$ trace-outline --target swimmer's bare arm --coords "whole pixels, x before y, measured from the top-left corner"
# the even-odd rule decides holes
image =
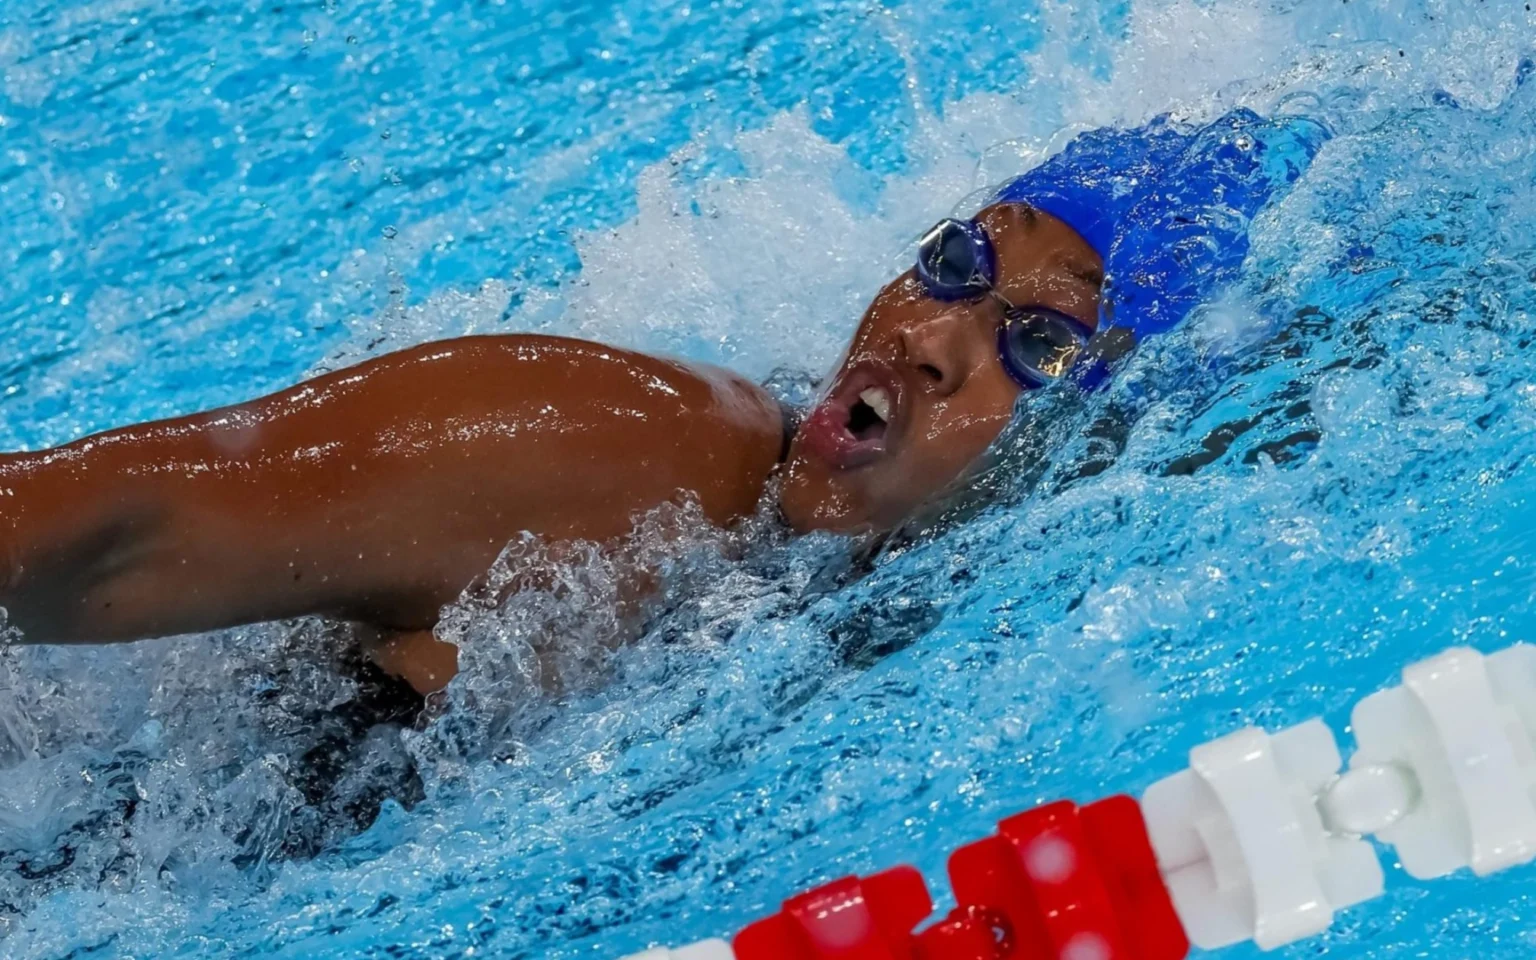
[[[486,569],[506,542],[526,530],[551,538],[609,539],[627,531],[635,514],[690,489],[713,521],[725,524],[753,510],[782,445],[780,410],[760,389],[738,378],[581,341],[519,335],[440,342],[382,357],[247,404],[97,435],[54,450],[0,457],[0,604],[30,642],[106,642],[183,633],[306,614],[345,616],[389,630],[421,630],[435,623],[439,609]]]

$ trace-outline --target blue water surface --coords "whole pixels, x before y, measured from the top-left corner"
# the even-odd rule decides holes
[[[615,223],[634,213],[635,175],[693,138],[719,144],[789,108],[807,109],[815,127],[876,174],[900,168],[914,109],[905,81],[918,78],[929,101],[1012,84],[1026,71],[1017,54],[1040,37],[1038,17],[1011,4],[942,6],[902,18],[877,4],[851,2],[666,4],[438,2],[426,3],[22,3],[0,10],[4,88],[0,196],[7,274],[0,316],[11,349],[7,388],[34,403],[6,426],[10,445],[44,443],[121,421],[236,400],[289,383],[338,342],[343,319],[440,290],[503,277],[518,289],[558,283],[578,268],[572,233]],[[49,371],[102,349],[103,337],[125,346],[90,361],[90,396],[48,379]],[[918,43],[912,74],[897,43]]]
[[[683,510],[648,519],[630,549],[667,572],[667,596],[642,640],[610,657],[593,653],[614,583],[611,558],[553,562],[534,543],[513,545],[505,565],[547,564],[563,587],[488,604],[467,596],[444,620],[467,665],[440,714],[422,729],[353,729],[327,805],[312,795],[316,738],[360,693],[331,663],[336,631],[307,621],[105,649],[9,648],[0,653],[0,952],[9,957],[605,957],[732,932],[806,885],[907,861],[939,881],[947,852],[1037,801],[1138,790],[1181,767],[1190,745],[1250,723],[1276,729],[1320,714],[1344,731],[1350,705],[1415,659],[1459,642],[1490,650],[1532,636],[1536,227],[1536,84],[1524,83],[1536,21],[1521,2],[810,3],[178,2],[13,0],[0,9],[0,325],[12,350],[0,371],[5,447],[39,447],[120,423],[245,398],[358,355],[469,330],[538,329],[589,335],[769,372],[824,373],[875,285],[901,262],[917,229],[1087,125],[1137,122],[1167,110],[1195,121],[1238,105],[1313,115],[1338,133],[1289,196],[1258,219],[1243,283],[1137,361],[1103,397],[1032,397],[995,476],[996,497],[869,559],[830,537],[788,542],[765,521],[731,535],[705,530]],[[1517,958],[1536,948],[1529,868],[1488,879],[1409,880],[1383,847],[1389,892],[1283,956]],[[530,676],[542,661],[571,682],[553,696]],[[344,812],[382,806],[366,830]],[[692,529],[679,548],[656,531]]]

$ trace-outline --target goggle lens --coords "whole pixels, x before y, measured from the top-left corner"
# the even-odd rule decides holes
[[[1066,375],[1088,342],[1090,332],[1076,319],[1043,308],[1011,310],[999,332],[999,353],[1005,369],[1015,381],[1025,388],[1039,388]]]
[[[918,276],[929,295],[941,300],[956,300],[981,295],[992,287],[994,276],[994,257],[990,240],[975,222],[946,219],[938,223],[920,240],[916,268]]]

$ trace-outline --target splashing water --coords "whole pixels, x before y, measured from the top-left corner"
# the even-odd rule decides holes
[[[122,421],[243,397],[301,374],[432,337],[523,328],[574,334],[731,365],[754,376],[829,368],[872,290],[906,263],[915,232],[1088,127],[1172,112],[1195,121],[1239,105],[1316,115],[1338,132],[1291,194],[1259,218],[1243,282],[1181,332],[1145,349],[1105,396],[1036,398],[1010,439],[1033,450],[1032,466],[997,471],[998,496],[869,559],[827,536],[787,542],[765,518],[729,533],[708,530],[685,502],[643,519],[621,557],[512,543],[487,583],[447,612],[443,633],[462,645],[466,672],[420,726],[395,711],[386,685],[345,663],[339,628],[305,621],[111,649],[0,648],[0,934],[6,956],[597,956],[734,930],[798,887],[903,861],[941,876],[944,852],[1038,800],[1137,789],[1178,767],[1189,745],[1249,722],[1278,727],[1321,713],[1333,720],[1407,661],[1454,642],[1493,647],[1530,637],[1536,396],[1530,330],[1536,262],[1536,187],[1529,173],[1536,85],[1524,81],[1533,17],[1518,4],[1070,3],[869,7],[853,5],[505,10],[494,5],[161,8],[127,1],[57,12],[39,1],[0,13],[0,198],[10,238],[5,442],[35,446]],[[1536,940],[1523,871],[1422,887],[1392,874],[1387,898],[1348,913],[1311,955],[1525,957]],[[662,598],[627,619],[613,615],[629,563],[659,569]],[[1197,385],[1175,374],[1216,350],[1233,359]],[[172,102],[204,103],[177,128]]]

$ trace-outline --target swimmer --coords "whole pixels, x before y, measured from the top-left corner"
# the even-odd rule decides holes
[[[776,472],[782,475],[779,511],[794,531],[888,532],[956,487],[1008,424],[1021,397],[1062,380],[1094,390],[1135,341],[1170,329],[1237,270],[1247,249],[1246,224],[1279,188],[1297,178],[1328,134],[1300,117],[1269,121],[1241,110],[1194,132],[1161,119],[1136,130],[1101,130],[1082,135],[1051,160],[1005,185],[974,218],[943,220],[920,239],[915,266],[876,295],[821,400],[800,425],[761,387],[728,372],[576,340],[530,335],[468,337],[392,353],[238,406],[97,434],[54,449],[0,456],[0,604],[24,643],[105,643],[210,630],[311,614],[363,624],[370,658],[424,694],[441,689],[457,671],[457,648],[432,636],[440,610],[487,570],[507,542],[528,532],[548,542],[616,542],[642,513],[685,493],[719,526],[751,516]]]

